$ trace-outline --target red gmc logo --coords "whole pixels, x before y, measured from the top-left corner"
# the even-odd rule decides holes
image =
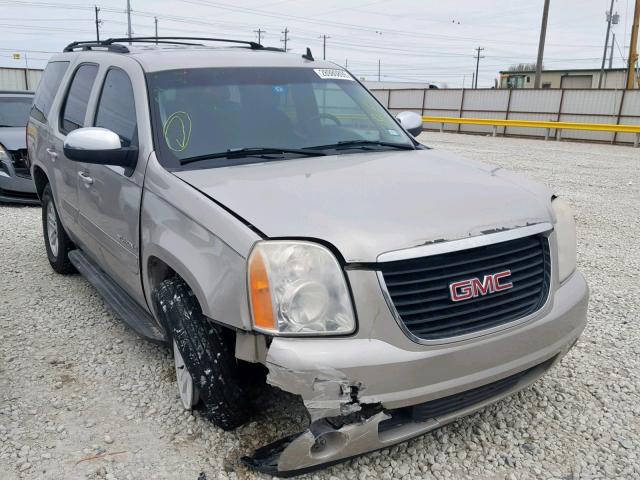
[[[488,275],[485,275],[482,281],[477,278],[468,279],[451,283],[449,286],[451,300],[454,302],[464,301],[475,297],[482,296],[496,292],[510,289],[513,287],[513,283],[503,280],[512,275],[510,270],[503,271]]]

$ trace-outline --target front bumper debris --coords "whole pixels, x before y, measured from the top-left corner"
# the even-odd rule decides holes
[[[299,475],[335,464],[356,456],[381,448],[378,436],[378,427],[381,422],[392,417],[381,411],[369,418],[363,419],[356,423],[344,425],[340,428],[336,428],[328,419],[321,419],[312,423],[307,431],[285,437],[255,451],[253,455],[242,459],[244,464],[261,472],[280,477],[287,477]]]
[[[312,422],[305,432],[288,436],[256,450],[253,455],[242,459],[244,464],[263,473],[281,477],[288,477],[302,474],[405,441],[440,427],[530,385],[547,371],[557,360],[559,356],[554,356],[543,363],[491,384],[455,395],[414,406],[392,410],[384,410],[381,405],[361,405],[357,412],[335,417],[322,418]]]

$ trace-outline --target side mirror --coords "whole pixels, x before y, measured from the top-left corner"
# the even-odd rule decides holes
[[[414,112],[410,111],[405,111],[400,113],[395,117],[405,129],[415,137],[419,135],[423,130],[423,126],[422,117],[418,114]]]
[[[122,147],[120,137],[114,132],[105,128],[97,127],[87,127],[74,130],[68,134],[64,142],[63,148],[65,156],[71,160],[92,164],[119,166],[127,168],[134,168],[137,162],[138,150],[136,147]]]

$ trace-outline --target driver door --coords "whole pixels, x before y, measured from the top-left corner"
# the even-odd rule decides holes
[[[95,259],[103,270],[140,303],[145,304],[140,275],[139,252],[139,219],[143,179],[141,175],[134,175],[134,171],[122,167],[91,164],[82,164],[83,168],[80,173],[78,189],[79,214],[78,221]],[[96,105],[93,126],[106,128],[118,134],[120,138],[122,146],[137,146],[138,136],[134,91],[128,74],[122,68],[112,67],[106,70]]]

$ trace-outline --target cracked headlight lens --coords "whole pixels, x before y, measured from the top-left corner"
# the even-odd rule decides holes
[[[255,244],[248,261],[248,285],[253,323],[256,330],[271,334],[298,335],[342,335],[355,331],[355,321],[351,301],[342,269],[334,255],[324,246],[310,242],[298,241],[266,241]]]
[[[556,222],[554,226],[558,251],[558,259],[559,281],[562,282],[568,278],[576,269],[576,227],[574,217],[570,206],[563,199],[555,197],[552,201],[552,207],[556,218]]]

